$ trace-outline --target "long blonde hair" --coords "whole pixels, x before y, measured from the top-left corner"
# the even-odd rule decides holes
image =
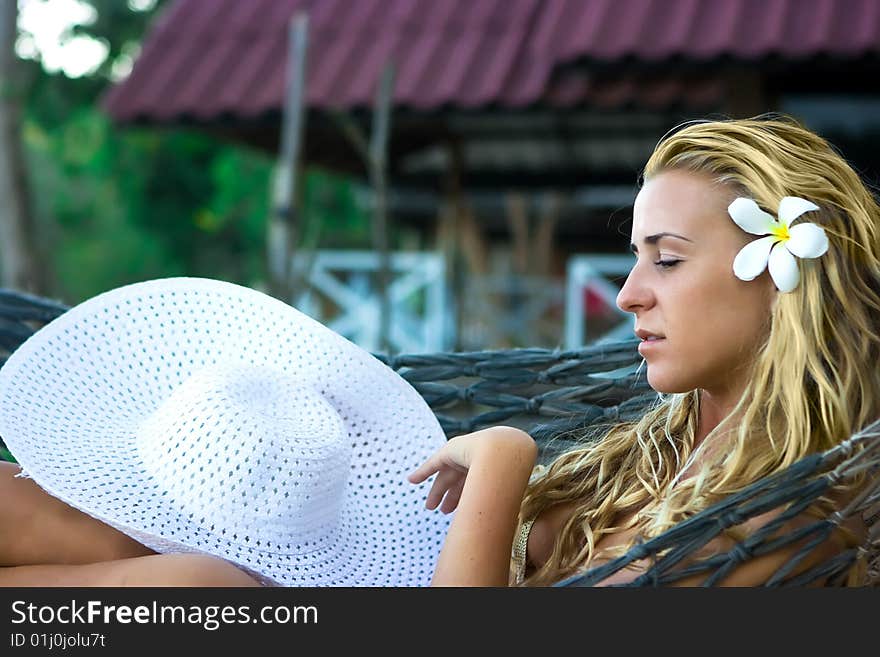
[[[735,409],[701,442],[700,451],[723,434],[726,449],[704,452],[695,475],[672,486],[683,465],[693,455],[700,399],[698,391],[665,395],[637,422],[614,426],[603,438],[563,454],[531,481],[522,504],[521,519],[534,517],[546,508],[562,503],[574,504],[574,511],[561,529],[548,562],[525,580],[524,585],[547,585],[584,568],[597,555],[596,545],[603,536],[633,527],[643,539],[651,537],[763,476],[780,470],[808,454],[833,447],[880,414],[880,207],[856,173],[827,142],[792,119],[778,116],[691,123],[661,140],[644,168],[644,180],[673,169],[707,174],[737,195],[749,196],[773,215],[783,196],[799,196],[815,202],[821,209],[809,218],[824,228],[831,246],[821,258],[799,260],[801,282],[793,292],[779,295],[771,314],[768,338],[754,359],[750,379]],[[627,514],[632,518],[624,525],[615,525]]]

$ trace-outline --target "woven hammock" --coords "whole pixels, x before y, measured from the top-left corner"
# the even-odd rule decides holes
[[[705,587],[719,584],[736,566],[786,546],[803,544],[766,580],[765,586],[841,585],[857,557],[868,557],[868,587],[880,583],[880,420],[831,449],[807,457],[688,518],[658,536],[637,545],[617,559],[560,582],[556,586],[591,586],[633,562],[647,560],[651,564],[643,574],[624,586],[663,586],[697,574]],[[564,449],[598,438],[615,422],[636,420],[658,399],[638,365],[643,361],[636,348],[638,339],[592,344],[576,350],[518,349],[377,357],[410,382],[434,411],[448,438],[500,423],[527,429],[539,445],[539,462],[546,463]],[[38,328],[68,310],[66,305],[41,297],[0,289],[0,363]],[[780,536],[780,528],[829,491],[832,485],[867,472],[866,482],[846,507]],[[800,566],[837,527],[853,516],[861,516],[869,529],[865,543],[805,568]],[[776,508],[783,511],[727,551],[696,559],[693,555],[726,530]],[[12,459],[0,436],[0,458]]]

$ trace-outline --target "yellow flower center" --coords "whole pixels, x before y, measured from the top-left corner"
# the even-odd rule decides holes
[[[787,241],[790,237],[788,227],[785,223],[780,222],[771,227],[771,234],[772,234],[782,241]]]

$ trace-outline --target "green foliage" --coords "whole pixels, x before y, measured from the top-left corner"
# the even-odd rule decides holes
[[[36,61],[22,61],[25,96],[24,138],[33,206],[50,255],[47,264],[55,278],[50,294],[71,304],[113,287],[148,278],[182,275],[214,277],[257,287],[265,283],[266,226],[270,212],[272,157],[196,132],[173,128],[118,128],[99,108],[99,99],[107,88],[115,60],[130,51],[163,3],[148,11],[135,11],[119,0],[89,0],[99,14],[93,25],[75,27],[74,31],[105,40],[110,49],[108,59],[93,76],[70,79],[62,74],[48,75]],[[303,177],[301,222],[298,247],[370,247],[369,218],[356,206],[351,180],[319,170],[307,170]]]
[[[304,223],[307,229],[303,241],[304,246],[313,247],[319,244],[325,244],[334,248],[355,248],[368,249],[372,248],[370,225],[370,219],[357,205],[352,182],[344,176],[316,168],[306,169],[303,179],[303,207]]]

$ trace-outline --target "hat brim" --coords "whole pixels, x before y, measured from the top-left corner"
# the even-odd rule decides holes
[[[423,586],[429,583],[451,516],[424,509],[428,483],[410,485],[405,476],[446,441],[440,425],[422,397],[403,378],[366,351],[291,306],[258,291],[226,282],[197,278],[168,278],[127,285],[86,300],[38,331],[12,354],[0,372],[0,435],[28,475],[50,494],[123,532],[158,552],[193,551],[216,555],[234,562],[265,582],[291,586]],[[277,367],[319,390],[340,414],[354,449],[337,534],[318,551],[296,553],[272,537],[230,537],[217,527],[202,527],[159,495],[134,445],[137,428],[193,371],[220,361]]]

